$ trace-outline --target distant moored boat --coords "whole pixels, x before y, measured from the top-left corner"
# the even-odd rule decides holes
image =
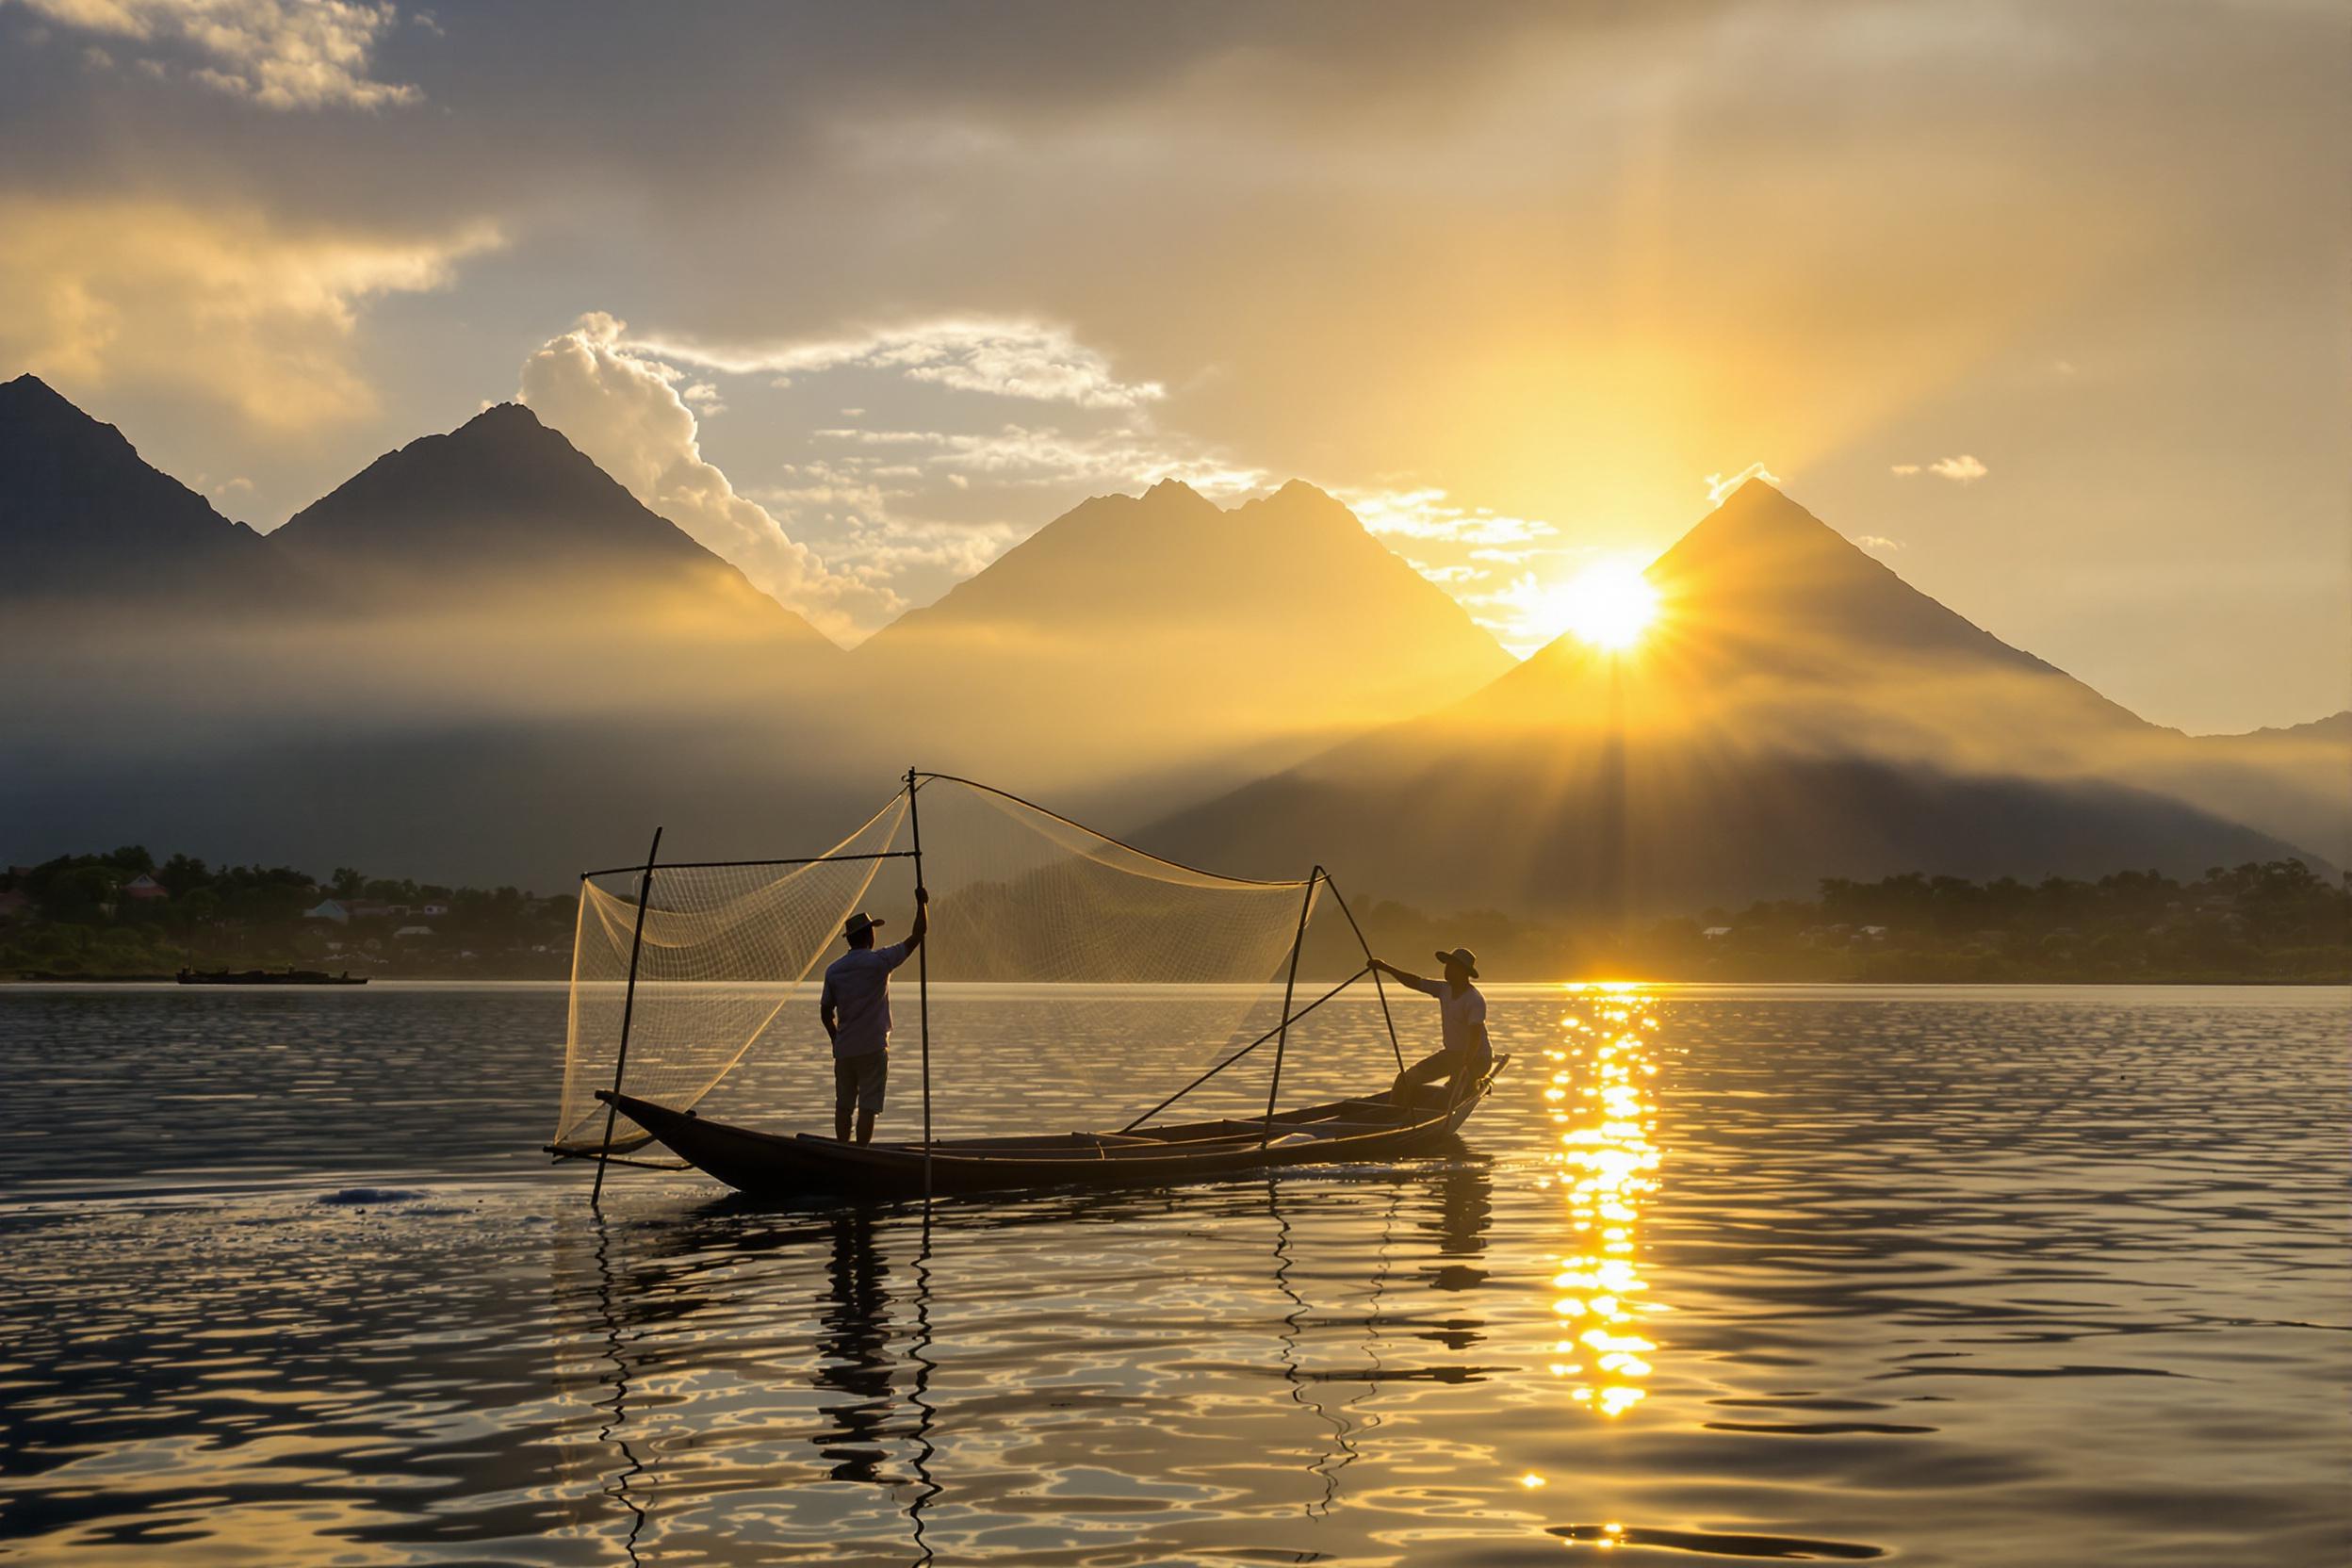
[[[254,986],[354,986],[367,984],[369,976],[353,976],[347,971],[333,974],[321,971],[288,969],[282,971],[256,970],[199,972],[184,968],[177,972],[177,983],[184,985]]]

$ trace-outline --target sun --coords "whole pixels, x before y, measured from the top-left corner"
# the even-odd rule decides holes
[[[1590,645],[1605,651],[1623,652],[1634,646],[1658,618],[1660,598],[1637,564],[1626,559],[1594,563],[1549,594],[1547,620],[1558,629],[1572,633]]]

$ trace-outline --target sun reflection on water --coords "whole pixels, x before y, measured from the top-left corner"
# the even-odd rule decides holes
[[[1642,1201],[1657,1189],[1661,1154],[1653,1137],[1656,1118],[1648,1083],[1657,1071],[1651,1038],[1658,1027],[1653,998],[1629,983],[1606,983],[1567,987],[1569,1006],[1560,1019],[1562,1044],[1545,1052],[1550,1070],[1545,1093],[1550,1119],[1560,1130],[1557,1149],[1547,1155],[1566,1208],[1574,1250],[1560,1259],[1552,1311],[1560,1330],[1549,1372],[1569,1383],[1574,1399],[1606,1418],[1619,1418],[1643,1399],[1656,1346],[1646,1322],[1656,1313],[1639,1260],[1638,1236]]]

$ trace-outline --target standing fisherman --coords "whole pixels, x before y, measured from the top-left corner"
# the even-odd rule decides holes
[[[1445,966],[1442,979],[1434,981],[1408,972],[1383,960],[1372,959],[1372,965],[1408,988],[1432,997],[1441,1004],[1442,1050],[1399,1071],[1390,1093],[1391,1103],[1404,1104],[1410,1092],[1423,1085],[1446,1080],[1454,1097],[1485,1075],[1493,1061],[1486,1027],[1486,1000],[1471,982],[1478,976],[1474,953],[1461,946],[1435,955]]]
[[[917,910],[907,938],[900,943],[876,948],[874,932],[883,923],[861,911],[848,918],[842,932],[850,950],[827,966],[821,992],[820,1018],[833,1044],[836,1138],[850,1140],[852,1107],[857,1111],[856,1142],[870,1144],[876,1117],[884,1103],[891,1018],[888,976],[922,945],[927,931],[927,889],[916,887]]]

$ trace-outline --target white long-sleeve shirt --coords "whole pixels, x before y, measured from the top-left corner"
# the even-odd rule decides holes
[[[1457,994],[1446,980],[1403,979],[1404,985],[1440,1002],[1444,1050],[1448,1054],[1462,1052],[1475,1055],[1492,1054],[1486,1029],[1486,1002],[1475,985],[1467,985]]]

